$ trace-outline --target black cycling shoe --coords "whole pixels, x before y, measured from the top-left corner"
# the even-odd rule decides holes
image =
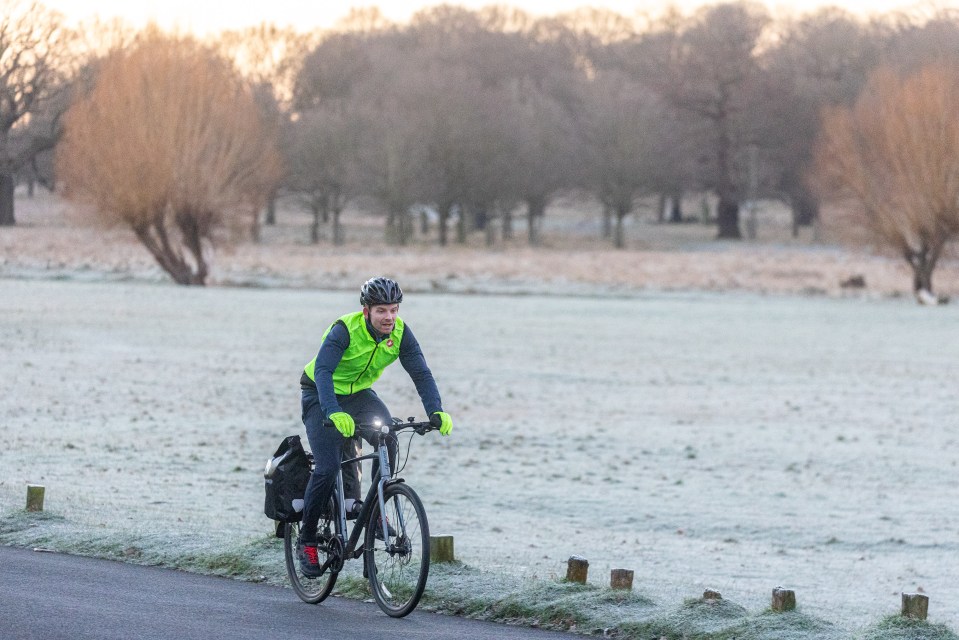
[[[296,553],[300,566],[301,573],[308,578],[315,578],[321,576],[323,573],[319,560],[318,550],[316,544],[310,544],[298,543]]]

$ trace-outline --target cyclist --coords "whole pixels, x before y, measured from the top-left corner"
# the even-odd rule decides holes
[[[419,345],[410,328],[397,314],[404,294],[395,280],[375,276],[362,285],[360,293],[361,310],[340,317],[324,333],[318,355],[307,364],[301,377],[302,416],[314,458],[314,469],[306,489],[300,538],[297,550],[302,572],[309,578],[321,575],[317,547],[317,527],[320,516],[330,499],[343,450],[350,455],[362,444],[354,437],[355,423],[368,423],[378,419],[384,424],[390,424],[392,415],[371,387],[387,366],[399,359],[415,385],[427,415],[437,414],[441,420],[440,433],[448,436],[453,428],[451,417],[443,411],[439,392]],[[344,498],[352,498],[358,506],[360,492],[357,465],[350,465],[344,471]],[[374,459],[371,482],[376,483],[379,477],[379,463]],[[389,449],[391,465],[395,458],[395,443]],[[324,427],[326,418],[332,422],[336,429]]]

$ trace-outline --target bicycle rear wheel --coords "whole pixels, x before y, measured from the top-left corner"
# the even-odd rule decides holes
[[[337,537],[329,535],[335,530],[334,523],[336,519],[321,517],[318,527],[319,538],[317,548],[320,564],[330,561],[330,567],[321,575],[315,578],[306,577],[300,570],[296,552],[301,522],[285,524],[284,545],[284,553],[287,571],[292,587],[300,599],[309,604],[317,604],[327,598],[332,591],[337,579],[339,570],[342,566],[342,545]]]
[[[386,539],[383,539],[379,505],[373,506],[365,531],[364,558],[368,577],[374,598],[381,609],[391,617],[402,617],[408,615],[417,605],[423,593],[428,578],[430,554],[429,529],[423,504],[415,492],[407,484],[396,483],[388,486],[385,490],[384,500],[388,529]]]

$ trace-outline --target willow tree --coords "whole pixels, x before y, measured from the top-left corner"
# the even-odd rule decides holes
[[[856,213],[879,242],[895,251],[907,261],[913,273],[913,291],[920,300],[928,299],[933,290],[932,275],[945,247],[959,235],[959,68],[947,65],[932,65],[904,79],[889,69],[881,69],[873,75],[853,107],[826,110],[816,153],[816,184],[825,196],[852,202]]]
[[[73,105],[65,118],[65,135],[58,154],[58,171],[68,197],[90,204],[102,222],[129,226],[166,272],[179,284],[204,284],[209,274],[210,249],[230,231],[258,214],[274,186],[280,170],[274,141],[265,127],[251,91],[228,61],[191,39],[150,32],[129,47],[106,57],[91,90]]]

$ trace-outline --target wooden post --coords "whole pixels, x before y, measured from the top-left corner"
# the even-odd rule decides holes
[[[633,585],[634,571],[625,569],[611,569],[610,586],[613,589],[631,590]]]
[[[772,603],[771,607],[773,611],[780,612],[791,611],[796,608],[796,599],[794,591],[779,587],[775,587],[772,593]]]
[[[27,485],[27,490],[26,511],[37,512],[43,511],[45,487],[40,485]]]
[[[902,611],[901,616],[921,620],[926,620],[928,612],[928,603],[929,599],[926,595],[915,593],[902,593]]]
[[[722,599],[721,593],[716,590],[710,589],[706,589],[703,594],[703,600],[708,602],[712,602],[717,601]]]
[[[454,553],[454,537],[451,535],[443,535],[439,536],[430,536],[430,561],[440,563],[449,562],[453,562],[455,558]]]
[[[586,583],[589,563],[588,560],[579,556],[571,556],[568,560],[568,567],[566,579],[569,582]]]

